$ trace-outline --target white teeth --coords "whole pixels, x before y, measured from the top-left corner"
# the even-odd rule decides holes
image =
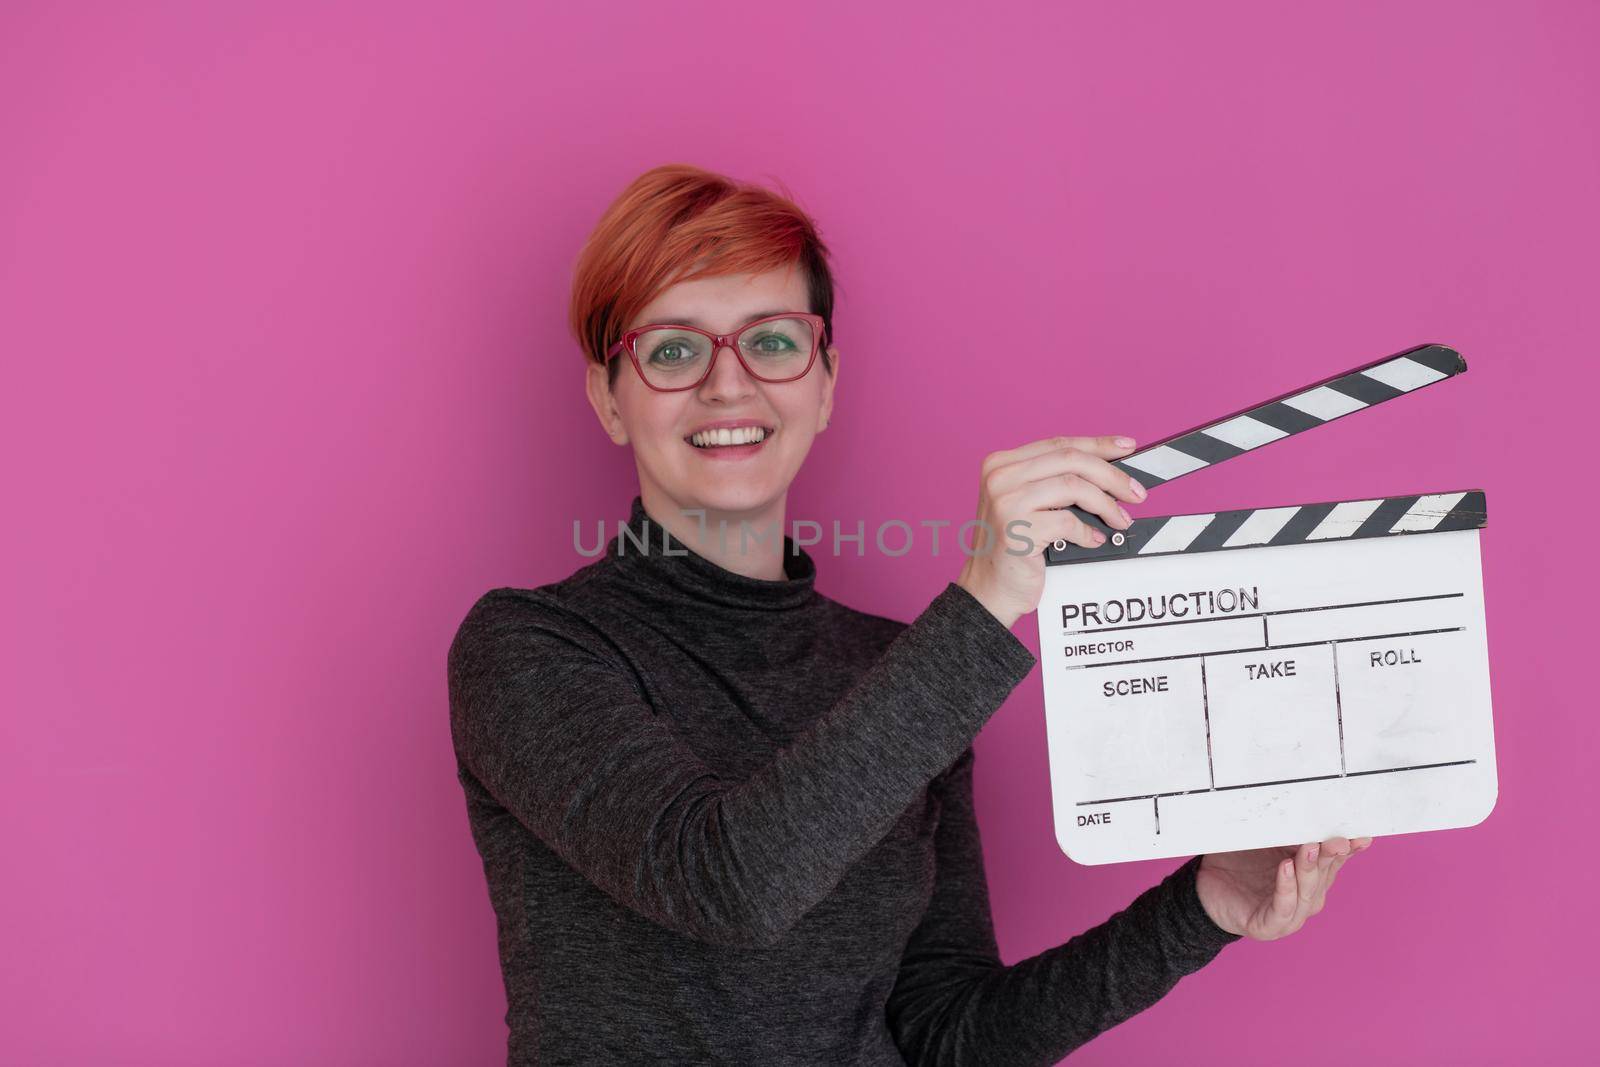
[[[756,426],[725,428],[704,431],[691,435],[691,443],[698,447],[709,447],[750,444],[762,441],[768,433],[764,428]]]

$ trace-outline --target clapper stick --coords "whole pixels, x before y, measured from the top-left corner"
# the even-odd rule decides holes
[[[1271,443],[1287,438],[1466,371],[1467,365],[1458,351],[1441,344],[1425,344],[1365,364],[1151,443],[1124,458],[1108,461],[1149,489]],[[1075,505],[1067,509],[1108,538],[1100,548],[1087,549],[1059,540],[1047,552],[1047,560],[1116,555],[1142,520],[1125,532],[1111,529],[1102,519]],[[1438,494],[1440,499],[1423,505],[1443,504],[1446,514],[1463,502],[1460,494]]]

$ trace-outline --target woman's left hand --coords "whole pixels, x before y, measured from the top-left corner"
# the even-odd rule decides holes
[[[1197,893],[1206,912],[1221,929],[1256,940],[1273,940],[1291,934],[1322,909],[1328,891],[1340,869],[1351,856],[1371,846],[1372,837],[1333,837],[1324,842],[1204,855],[1197,873]]]

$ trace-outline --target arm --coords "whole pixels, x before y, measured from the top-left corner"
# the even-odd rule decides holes
[[[746,782],[720,781],[652,710],[602,636],[551,598],[500,590],[484,595],[467,615],[450,647],[448,665],[452,734],[459,762],[515,817],[614,900],[678,933],[723,945],[771,945],[836,886],[848,867],[880,840],[930,780],[953,761],[1036,661],[1032,653],[972,595],[951,582],[825,714]]]
[[[943,801],[936,841],[937,882],[926,913],[906,947],[898,979],[887,1006],[890,1030],[909,1063],[923,1064],[1053,1064],[1086,1041],[1153,1004],[1187,974],[1204,965],[1237,936],[1221,930],[1207,917],[1195,891],[1195,873],[1200,859],[1191,859],[1112,918],[1062,944],[1011,966],[1002,965],[996,948],[972,794],[973,753],[970,748],[936,783]]]

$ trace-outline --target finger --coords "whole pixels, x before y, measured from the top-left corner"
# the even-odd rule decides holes
[[[1323,873],[1314,906],[1313,914],[1320,912],[1325,905],[1326,899],[1339,871],[1354,853],[1348,852],[1335,858]]]
[[[1001,467],[996,470],[990,484],[992,494],[997,494],[1033,481],[1045,480],[1058,475],[1070,473],[1079,475],[1113,496],[1132,502],[1142,501],[1148,494],[1137,480],[1097,455],[1080,448],[1063,448],[1048,451]]]
[[[1302,913],[1308,912],[1314,899],[1321,880],[1321,871],[1319,865],[1321,850],[1320,843],[1313,843],[1299,847],[1297,851],[1295,865],[1299,906]]]
[[[1015,527],[1016,536],[1025,536],[1032,540],[1035,553],[1043,552],[1045,548],[1058,540],[1067,541],[1088,548],[1097,547],[1105,542],[1105,535],[1067,510],[1044,509],[1032,513],[1022,520],[1027,525]]]
[[[1275,883],[1271,906],[1272,916],[1280,927],[1285,927],[1294,920],[1298,904],[1298,894],[1296,872],[1296,862],[1294,857],[1287,857],[1278,863]]]
[[[1323,888],[1324,898],[1332,885],[1337,875],[1342,868],[1352,857],[1355,854],[1352,852],[1338,858],[1330,868],[1325,877],[1325,882]]]
[[[1107,458],[1118,458],[1134,451],[1136,444],[1133,438],[1119,435],[1085,436],[1058,435],[1030,442],[1012,449],[991,453],[985,460],[985,468],[992,466],[996,468],[1028,460],[1047,452],[1068,449],[1077,449]],[[1127,441],[1128,445],[1118,445],[1117,441]]]
[[[1319,865],[1320,869],[1325,872],[1329,869],[1337,858],[1349,855],[1352,846],[1348,839],[1340,836],[1336,836],[1326,839],[1321,843]]]
[[[1355,854],[1351,852],[1337,858],[1324,874],[1322,884],[1319,889],[1317,899],[1314,907],[1313,914],[1320,912],[1325,905],[1328,896],[1339,872],[1347,861]]]
[[[1364,851],[1371,846],[1375,838],[1368,836],[1354,839],[1352,843],[1352,848],[1353,852],[1360,852]]]
[[[1015,500],[1022,509],[1029,512],[1075,505],[1099,516],[1113,529],[1125,529],[1132,524],[1132,519],[1116,500],[1095,485],[1078,474],[1064,473],[1045,480],[1031,482],[1015,491]]]

